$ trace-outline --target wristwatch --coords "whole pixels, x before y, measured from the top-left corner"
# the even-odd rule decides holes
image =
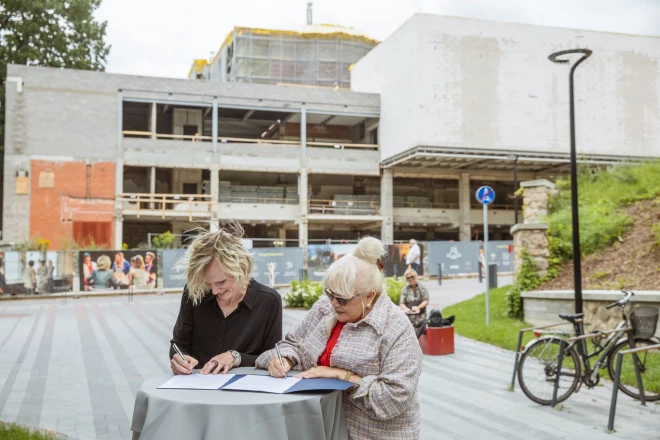
[[[234,357],[235,360],[234,361],[233,367],[237,367],[240,365],[241,361],[241,357],[240,353],[234,350],[229,350],[230,354]]]

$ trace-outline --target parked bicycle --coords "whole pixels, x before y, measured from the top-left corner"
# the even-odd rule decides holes
[[[564,401],[573,393],[578,391],[582,384],[593,389],[600,381],[599,369],[607,368],[610,378],[614,379],[616,355],[623,350],[658,344],[660,341],[654,337],[658,318],[658,309],[654,307],[638,307],[628,315],[624,310],[634,293],[630,291],[623,291],[625,298],[606,306],[607,310],[619,306],[624,317],[615,330],[621,330],[632,327],[632,331],[616,331],[598,335],[592,338],[593,349],[590,353],[586,339],[569,342],[562,342],[570,334],[561,331],[543,332],[535,332],[536,339],[527,343],[518,365],[518,378],[521,389],[533,401],[543,405],[551,405],[557,375],[559,355],[563,343],[565,347],[559,381],[556,403]],[[619,387],[624,393],[636,399],[641,399],[636,379],[634,366],[635,358],[639,364],[645,399],[649,401],[660,400],[660,354],[654,351],[649,351],[627,357],[622,367],[621,381]],[[559,314],[560,318],[573,324],[576,336],[584,336],[583,313],[577,314]],[[592,358],[597,358],[592,367],[591,362]]]

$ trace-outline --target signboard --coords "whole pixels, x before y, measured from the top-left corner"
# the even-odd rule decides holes
[[[163,281],[163,288],[179,288],[183,289],[185,287],[186,283],[185,267],[179,267],[175,264],[185,255],[186,249],[164,249],[162,253]]]
[[[489,264],[497,264],[498,273],[505,272],[513,272],[513,253],[509,251],[511,250],[513,245],[513,241],[489,241],[488,246],[488,254],[486,258]]]
[[[477,273],[479,269],[478,264],[480,242],[476,241],[455,242],[443,241],[428,242],[429,264],[428,270],[430,275],[434,276],[438,276],[438,264],[442,264],[442,275],[451,275],[470,274]]]
[[[292,281],[299,279],[300,271],[303,267],[303,262],[302,249],[298,248],[256,248],[251,250],[254,261],[254,266],[252,272],[252,277],[257,281],[266,285],[277,285],[288,284]]]
[[[48,170],[49,171],[40,172],[39,175],[39,188],[54,188],[55,186],[55,175],[52,171]]]
[[[488,205],[494,202],[495,198],[495,192],[491,187],[487,186],[481,186],[477,191],[475,195],[478,202],[484,205]]]

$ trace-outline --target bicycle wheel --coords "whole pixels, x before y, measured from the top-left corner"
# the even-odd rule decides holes
[[[558,360],[561,344],[559,338],[539,339],[526,349],[519,362],[518,369],[519,384],[525,395],[535,402],[544,405],[551,405],[556,377]],[[564,401],[576,390],[580,375],[580,366],[579,357],[573,348],[566,350],[562,364],[562,370],[557,395],[557,403]]]
[[[646,401],[655,401],[660,400],[660,352],[656,350],[637,353],[639,361],[640,371]],[[641,398],[637,383],[634,365],[633,355],[628,354],[623,356],[622,363],[622,369],[619,386],[619,389],[629,396],[639,400]],[[608,360],[608,371],[613,381],[615,376],[617,354],[621,351],[631,349],[630,344],[625,340],[617,344],[614,348]],[[640,348],[652,345],[657,345],[654,341],[646,339],[635,339],[634,348]]]

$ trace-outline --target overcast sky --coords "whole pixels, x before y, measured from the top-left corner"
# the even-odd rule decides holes
[[[97,18],[108,21],[107,40],[112,46],[106,71],[114,73],[185,78],[194,58],[208,58],[211,52],[216,51],[234,26],[300,30],[306,23],[306,0],[104,0],[97,13]],[[660,0],[388,0],[355,0],[313,0],[314,24],[336,24],[355,28],[378,40],[384,40],[416,12],[593,30],[660,36]]]

